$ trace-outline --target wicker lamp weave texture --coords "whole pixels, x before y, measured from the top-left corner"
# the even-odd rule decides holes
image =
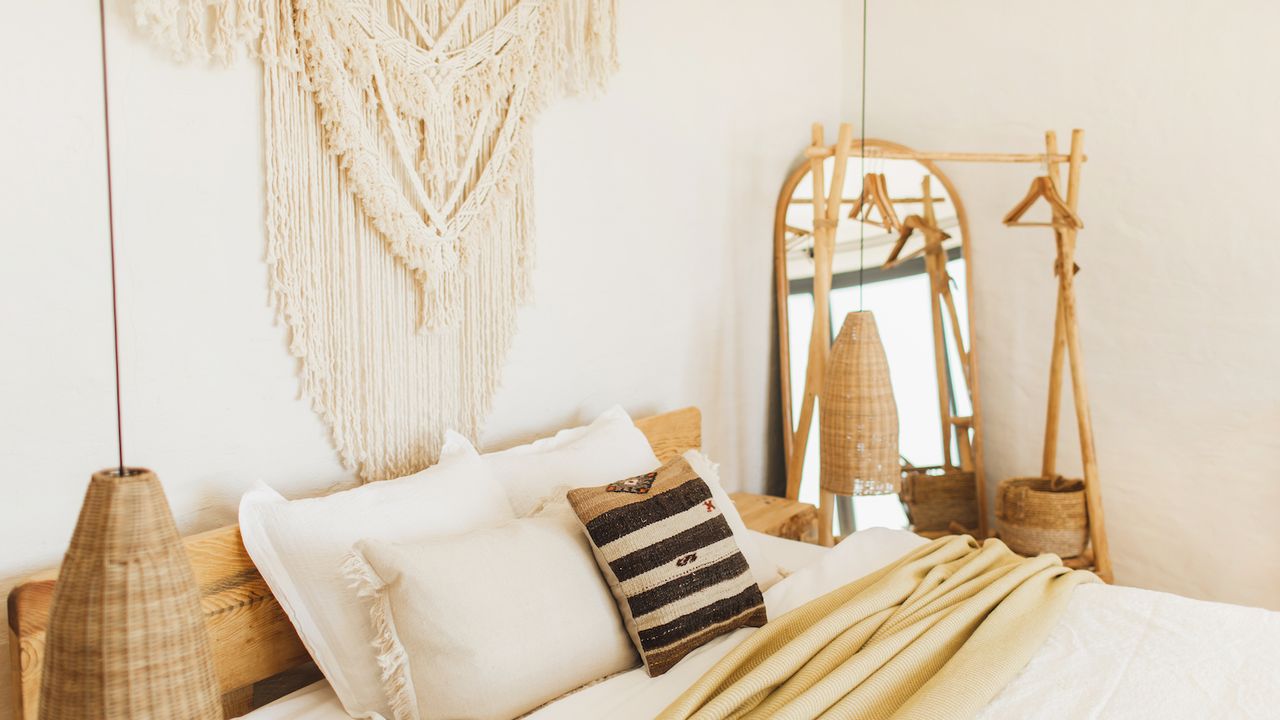
[[[890,377],[889,366],[872,312],[854,312],[847,315],[830,353],[820,399],[820,484],[823,490],[840,495],[877,495],[897,493],[901,482],[898,414]]]
[[[222,718],[222,707],[196,581],[158,478],[148,470],[136,469],[121,478],[114,469],[94,474],[55,587],[47,636],[39,715],[42,720],[133,719],[172,720]]]

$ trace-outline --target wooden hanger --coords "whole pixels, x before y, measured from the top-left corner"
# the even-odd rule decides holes
[[[788,253],[795,250],[813,239],[813,232],[807,229],[789,225],[785,225],[786,238],[785,239],[785,248]],[[810,244],[810,255],[812,255],[812,245]]]
[[[1038,176],[1032,182],[1026,195],[1003,219],[1003,223],[1008,226],[1063,227],[1082,229],[1084,224],[1075,211],[1071,209],[1058,192],[1055,184],[1049,176]],[[1051,207],[1053,218],[1052,222],[1020,222],[1021,217],[1042,197]]]
[[[884,174],[868,173],[864,176],[862,194],[854,202],[848,217],[869,224],[894,232],[900,231],[902,226],[889,195]],[[880,221],[870,219],[872,210],[879,214]]]
[[[927,253],[935,244],[940,247],[944,241],[951,238],[949,234],[932,224],[920,215],[913,214],[907,217],[902,223],[902,230],[886,261],[882,265],[882,269],[889,269]],[[917,231],[925,237],[925,245],[905,256],[899,257],[908,239]]]
[[[902,222],[899,236],[882,267],[887,269],[921,256],[934,249],[941,249],[943,242],[952,237],[937,226],[934,204],[940,200],[932,196],[930,175],[925,175],[922,180],[922,193],[923,215],[910,215]],[[910,236],[918,230],[924,237],[925,243],[921,248],[903,257],[899,256]]]

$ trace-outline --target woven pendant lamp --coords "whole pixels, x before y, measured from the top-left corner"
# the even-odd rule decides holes
[[[848,313],[830,352],[820,399],[820,485],[823,490],[838,495],[878,495],[898,492],[901,484],[898,413],[890,379],[889,365],[878,332],[874,316],[869,310]]]
[[[42,720],[216,720],[224,716],[196,579],[161,485],[151,470],[127,467],[124,458],[116,271],[105,15],[104,0],[99,0],[110,270],[111,276],[118,461],[116,467],[93,474],[69,547],[55,584],[46,633],[38,716]]]
[[[44,720],[223,718],[221,702],[197,586],[189,560],[158,479],[152,471],[136,468],[115,468],[94,473],[56,584],[46,639],[39,717]]]

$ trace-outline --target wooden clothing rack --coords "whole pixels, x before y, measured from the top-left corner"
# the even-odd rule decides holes
[[[1101,495],[1099,472],[1082,357],[1074,283],[1079,268],[1075,261],[1077,234],[1084,225],[1077,214],[1082,166],[1085,161],[1082,129],[1072,130],[1070,151],[1064,162],[1058,152],[1056,132],[1046,131],[1046,175],[1037,179],[1041,186],[1032,190],[1042,193],[1052,209],[1052,222],[1041,224],[1053,228],[1056,247],[1055,271],[1058,289],[1053,342],[1051,356],[1044,446],[1042,460],[1042,475],[1049,478],[1057,475],[1056,467],[1061,406],[1064,355],[1069,361],[1083,470],[1090,543],[1094,572],[1107,582],[1113,580]],[[1026,226],[1033,224],[1020,222],[1021,215],[1031,206],[1025,199],[1004,218],[1005,225]],[[1065,162],[1068,167],[1065,199],[1060,199],[1060,165]]]
[[[853,146],[851,124],[842,123],[836,144],[826,146],[822,124],[812,124],[812,144],[805,151],[813,179],[814,239],[814,315],[801,410],[787,463],[787,497],[797,498],[816,401],[821,389],[831,342],[829,323],[832,258],[848,158],[855,157],[914,160],[924,162],[1022,163],[1044,165],[1047,174],[1033,183],[1033,191],[1004,220],[1011,226],[1048,226],[1054,229],[1057,252],[1056,267],[1058,291],[1042,470],[1047,477],[1055,474],[1064,356],[1069,359],[1080,440],[1093,568],[1107,582],[1113,580],[1101,498],[1100,481],[1081,352],[1073,278],[1078,269],[1074,261],[1078,229],[1084,227],[1077,214],[1082,165],[1088,160],[1083,151],[1083,130],[1073,130],[1069,154],[1059,153],[1055,131],[1047,131],[1044,153],[933,152]],[[1054,212],[1050,223],[1020,223],[1020,216],[1040,197],[1047,198]],[[980,535],[987,535],[985,489],[979,481]],[[1058,196],[1059,170],[1064,163],[1068,168],[1065,198]],[[825,191],[824,159],[835,158],[830,189]],[[967,367],[966,380],[973,382]],[[939,316],[934,333],[941,327]]]

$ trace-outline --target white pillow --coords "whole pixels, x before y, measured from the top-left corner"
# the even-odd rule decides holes
[[[723,510],[723,514],[734,535],[734,539],[750,567],[757,583],[762,591],[783,579],[780,568],[760,546],[749,531],[727,492],[723,489],[718,472],[719,466],[699,450],[691,450],[684,453],[683,457],[698,476],[707,484],[716,503]]]
[[[609,590],[599,572],[584,534],[566,505],[548,513],[461,535],[409,543],[363,540],[357,543],[348,568],[349,576],[368,600],[382,655],[379,663],[388,670],[384,686],[396,720],[471,718],[477,720],[509,720],[595,680],[637,666],[638,660]]]
[[[505,489],[512,508],[518,518],[530,515],[542,507],[545,501],[561,499],[571,489],[603,484],[652,471],[660,465],[647,439],[621,407],[615,406],[602,414],[589,425],[563,430],[554,436],[499,452],[485,454],[481,457]],[[446,434],[446,444],[454,447],[471,446],[466,438],[451,431]]]
[[[349,714],[355,717],[390,716],[372,643],[374,634],[366,607],[342,575],[342,564],[354,543],[363,538],[394,540],[458,533],[506,522],[514,518],[504,492],[474,451],[453,451],[440,463],[412,476],[369,484],[327,496],[289,501],[262,483],[242,496],[239,513],[240,529],[245,548]]]

